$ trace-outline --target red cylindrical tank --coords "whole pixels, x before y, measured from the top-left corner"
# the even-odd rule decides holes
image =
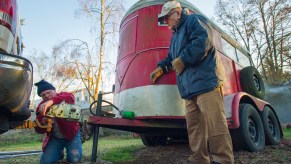
[[[180,116],[184,115],[184,102],[180,97],[177,89],[174,72],[166,74],[158,80],[156,84],[152,84],[150,80],[150,73],[157,67],[157,63],[166,57],[171,37],[171,31],[164,25],[159,25],[157,18],[159,13],[161,12],[162,4],[166,2],[162,0],[158,1],[144,1],[144,0],[136,3],[127,13],[123,19],[120,28],[120,36],[118,53],[116,74],[114,104],[123,110],[133,111],[136,116]]]

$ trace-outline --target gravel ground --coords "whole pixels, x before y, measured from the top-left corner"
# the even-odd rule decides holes
[[[129,163],[136,164],[176,164],[185,163],[189,156],[191,152],[189,146],[185,143],[186,144],[173,145],[163,146],[151,147],[147,147],[136,152],[135,155],[137,158],[137,160],[129,162],[126,162],[126,164],[131,164]],[[291,164],[291,140],[282,139],[281,144],[273,146],[268,146],[261,152],[252,153],[245,151],[238,151],[234,152],[235,160],[235,164]]]

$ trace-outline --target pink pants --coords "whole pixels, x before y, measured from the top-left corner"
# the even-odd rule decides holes
[[[204,164],[208,164],[212,161],[218,162],[224,164],[230,164],[234,163],[234,159],[232,147],[232,143],[227,124],[224,111],[224,105],[222,93],[221,88],[217,88],[212,91],[196,96],[195,96],[190,100],[186,100],[186,110],[185,114],[186,118],[188,132],[189,142],[190,147],[193,153],[188,160],[194,163]]]

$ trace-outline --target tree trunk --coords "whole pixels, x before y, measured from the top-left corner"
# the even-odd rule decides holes
[[[105,12],[105,0],[101,0],[101,4],[100,21],[100,32],[101,36],[100,39],[99,60],[99,67],[97,75],[96,84],[94,94],[94,99],[97,100],[98,98],[99,87],[100,85],[102,73],[102,68],[104,48],[105,40],[105,22],[104,18]]]

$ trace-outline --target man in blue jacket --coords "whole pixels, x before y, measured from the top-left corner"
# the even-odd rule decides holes
[[[214,46],[214,36],[212,28],[206,19],[200,15],[196,14],[189,15],[183,12],[180,3],[174,0],[168,2],[163,5],[162,11],[159,15],[159,21],[163,20],[167,24],[169,29],[173,30],[173,34],[167,57],[158,63],[158,68],[151,73],[150,78],[153,83],[164,73],[171,71],[172,69],[176,71],[176,79],[178,88],[181,96],[185,101],[186,109],[185,113],[190,147],[193,153],[189,158],[187,162],[194,163],[204,164],[215,163],[234,163],[231,137],[228,130],[224,109],[222,87],[224,79],[224,72],[222,64]]]

